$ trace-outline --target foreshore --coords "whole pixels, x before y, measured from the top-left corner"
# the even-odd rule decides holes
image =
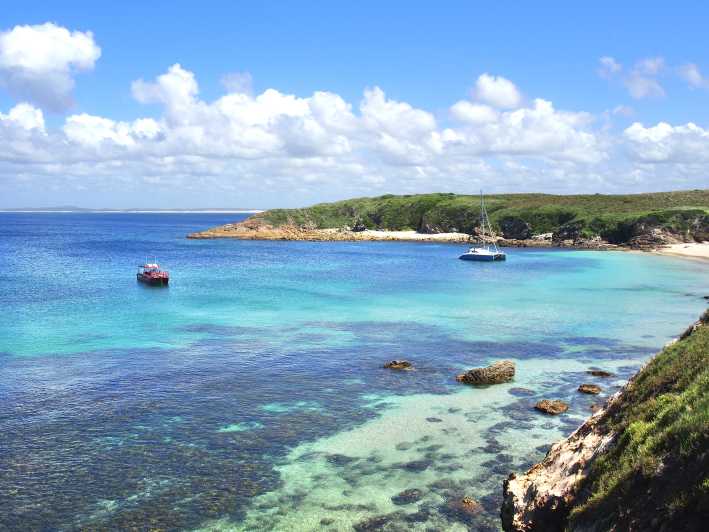
[[[709,261],[709,242],[703,242],[699,243],[681,243],[664,246],[653,250],[653,253],[664,255],[704,260],[705,261]]]
[[[288,225],[276,227],[258,222],[248,220],[240,223],[229,224],[186,235],[190,239],[209,239],[228,238],[244,240],[322,241],[390,241],[465,244],[471,242],[470,234],[457,232],[435,233],[423,233],[415,231],[371,230],[354,231],[346,228],[319,229]],[[694,259],[709,260],[709,242],[692,242],[650,246],[636,246],[612,244],[598,238],[592,239],[561,240],[553,239],[551,233],[526,239],[496,239],[495,244],[504,247],[566,248],[575,249],[637,251]]]

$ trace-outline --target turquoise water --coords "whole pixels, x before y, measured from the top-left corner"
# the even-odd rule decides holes
[[[0,480],[0,528],[58,529],[148,527],[213,530],[496,529],[501,479],[541,458],[547,445],[575,428],[593,405],[617,389],[648,357],[678,333],[704,309],[709,283],[706,263],[633,253],[514,249],[505,264],[477,264],[455,260],[461,248],[445,244],[189,241],[186,233],[240,218],[234,214],[0,214],[0,443],[3,476]],[[518,362],[515,382],[478,390],[456,384],[458,371],[506,357]],[[135,283],[135,265],[154,255],[172,273],[169,289],[151,289]],[[553,418],[538,415],[531,407],[540,397],[561,398],[572,404],[568,414]],[[479,499],[485,511],[475,516],[462,515],[450,502],[465,495]],[[393,357],[411,359],[417,370],[393,373],[380,367]],[[597,382],[605,388],[600,399],[576,393],[580,382]],[[616,372],[612,380],[593,379],[584,373],[591,366]],[[412,487],[421,491],[419,500],[405,504],[395,495]]]

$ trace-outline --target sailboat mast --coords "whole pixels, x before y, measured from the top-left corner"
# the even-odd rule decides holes
[[[482,243],[484,243],[485,231],[485,215],[483,195],[482,190],[480,190],[480,211],[481,233],[481,237]]]

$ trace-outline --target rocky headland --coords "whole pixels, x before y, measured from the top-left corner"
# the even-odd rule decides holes
[[[634,376],[622,390],[611,397],[608,402],[570,436],[552,446],[544,460],[520,475],[511,474],[503,486],[502,527],[507,531],[527,532],[637,530],[704,530],[709,516],[709,310],[704,315],[675,342],[669,345]]]
[[[709,241],[709,191],[695,191],[619,196],[590,195],[586,196],[555,196],[539,194],[500,195],[488,197],[488,210],[496,235],[485,240],[506,247],[565,247],[587,249],[622,249],[653,250],[665,248],[672,253],[686,255],[703,255],[709,246],[703,246],[698,250],[690,246]],[[248,240],[361,241],[398,241],[466,243],[472,239],[480,241],[478,198],[451,194],[424,194],[409,196],[383,196],[376,198],[363,198],[313,206],[305,209],[276,209],[255,214],[244,221],[203,230],[187,235],[192,239],[230,238]]]

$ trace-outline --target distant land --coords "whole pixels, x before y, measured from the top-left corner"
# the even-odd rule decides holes
[[[584,195],[554,195],[537,193],[488,195],[485,199],[491,223],[499,244],[513,246],[569,246],[589,248],[627,247],[632,248],[651,248],[664,245],[709,241],[709,189],[621,195],[588,194]],[[223,238],[281,240],[369,240],[464,241],[478,234],[480,217],[480,198],[475,195],[462,195],[447,193],[410,195],[387,195],[319,204],[300,209],[272,209],[255,214],[244,221],[221,226],[188,235],[189,238]]]
[[[106,212],[111,213],[251,213],[259,213],[264,211],[262,209],[244,208],[187,208],[183,209],[175,208],[133,208],[121,209],[99,208],[85,208],[73,206],[57,206],[53,207],[33,207],[11,208],[0,208],[0,212],[51,212],[102,213]]]

